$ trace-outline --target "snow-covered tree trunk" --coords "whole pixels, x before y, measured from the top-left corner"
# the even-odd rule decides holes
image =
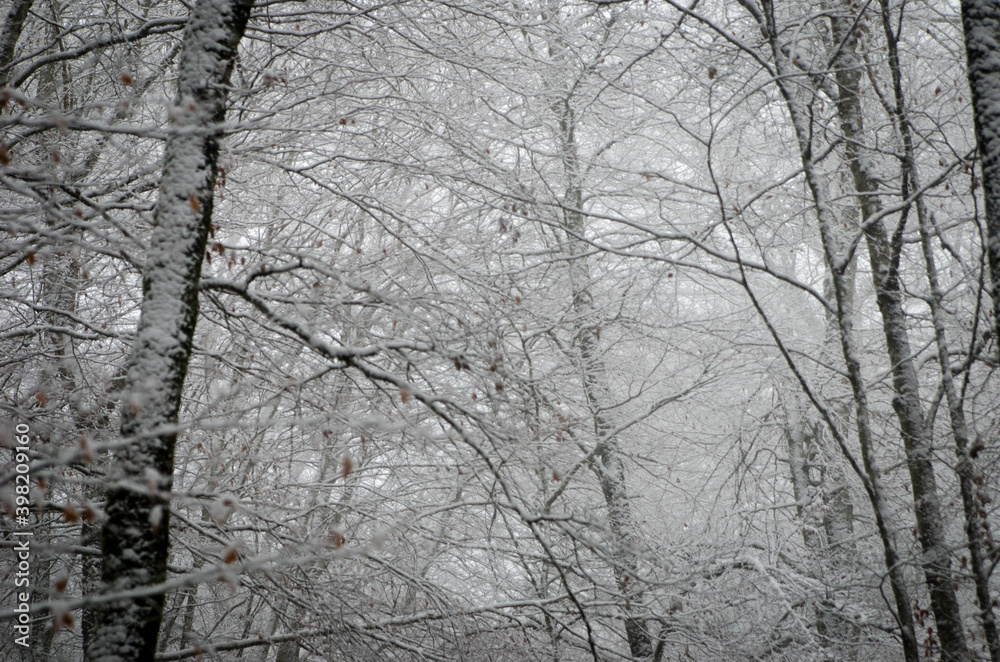
[[[825,491],[826,503],[823,512],[823,523],[827,538],[828,552],[834,553],[836,559],[851,554],[855,548],[854,531],[854,508],[842,458],[834,440],[823,434],[823,429],[817,420],[813,427],[817,450],[824,464],[821,489]],[[826,309],[824,335],[821,356],[839,366],[843,375],[843,358],[839,348],[839,332],[838,317],[833,310]],[[840,275],[844,296],[844,311],[849,318],[854,316],[855,306],[857,263],[856,255],[851,255]],[[851,401],[838,393],[833,397],[836,401],[834,407],[835,419],[843,433],[850,418]],[[836,300],[830,265],[826,263],[827,274],[824,280],[824,296],[830,301]],[[842,211],[844,223],[850,224],[857,221],[857,209],[851,206]],[[838,390],[843,388],[849,391],[849,385],[840,376],[837,380]],[[843,250],[843,236],[837,253]]]
[[[807,549],[816,551],[822,548],[822,541],[815,526],[808,522],[809,514],[807,506],[812,503],[809,476],[809,454],[816,431],[815,427],[807,418],[796,413],[786,426],[785,432],[789,456],[788,460],[793,493],[796,504],[796,514],[802,522],[802,531],[803,541]]]
[[[789,453],[788,465],[805,547],[824,561],[816,567],[823,573],[842,563],[852,555],[856,547],[854,537],[854,506],[841,455],[834,439],[826,433],[824,423],[809,411],[811,407],[802,397],[792,395],[785,404],[785,436]],[[843,375],[843,360],[840,348],[838,316],[827,308],[824,317],[824,329],[820,353],[824,364],[839,366]],[[847,316],[853,315],[856,274],[856,259],[851,259],[839,277],[844,294],[843,307]],[[851,402],[838,393],[833,396],[835,403],[831,408],[834,422],[842,434],[846,433],[844,423],[850,419]],[[827,636],[824,641],[832,639],[829,626],[839,617],[818,603],[816,623],[818,632],[826,628]],[[826,263],[826,275],[824,279],[824,296],[831,301],[836,300],[831,267]],[[847,208],[841,212],[847,218],[858,215],[855,209]],[[831,385],[836,392],[845,386],[838,377]]]
[[[970,453],[970,435],[962,401],[953,377],[947,335],[942,308],[943,293],[939,281],[932,245],[932,218],[922,201],[918,201],[917,208],[922,250],[924,254],[930,290],[930,295],[927,299],[931,312],[942,380],[942,389],[945,394],[957,458],[956,474],[958,474],[965,518],[965,527],[973,576],[983,629],[992,662],[1000,662],[1000,642],[989,581],[992,570],[991,558],[993,546],[987,520],[984,516],[983,500],[976,486],[984,480],[976,464],[974,453]],[[914,178],[914,188],[918,184]]]
[[[974,120],[983,177],[986,229],[986,251],[991,277],[990,291],[993,301],[994,333],[1000,348],[1000,5],[994,0],[961,0],[961,10],[968,66],[968,77],[972,95]]]
[[[5,86],[10,79],[11,68],[14,60],[16,45],[23,29],[24,24],[34,0],[14,0],[9,7],[4,23],[0,31],[0,87]]]
[[[820,423],[796,412],[788,415],[790,420],[784,429],[789,453],[789,466],[797,514],[803,524],[803,541],[807,549],[823,555],[838,552],[842,554],[853,548],[853,506],[844,472],[828,450],[829,442],[823,438],[823,429]],[[813,510],[822,514],[818,517],[814,514]],[[821,525],[825,540],[819,530]]]
[[[838,90],[837,107],[848,167],[858,194],[862,221],[877,302],[881,315],[886,347],[892,369],[894,393],[893,406],[899,422],[913,494],[916,523],[923,554],[922,565],[938,630],[943,658],[947,660],[968,660],[969,656],[950,560],[950,550],[944,536],[943,521],[933,465],[930,438],[919,393],[919,384],[913,363],[898,273],[898,246],[890,241],[882,221],[873,217],[882,210],[878,195],[879,184],[863,132],[863,117],[858,88],[863,65],[857,54],[858,45],[854,17],[844,12],[836,12],[831,17],[833,42],[839,46],[831,59]]]
[[[178,412],[198,311],[198,285],[211,221],[219,142],[230,72],[253,4],[252,0],[199,0],[185,30],[172,128],[167,141],[153,233],[147,249],[140,320],[130,358],[126,391],[122,406],[121,435],[132,443],[116,457],[107,493],[106,520],[102,532],[102,591],[111,595],[162,583],[166,577],[169,537],[169,505]],[[163,593],[154,596],[116,600],[100,608],[86,657],[91,662],[112,662],[153,659],[162,615]]]
[[[800,398],[791,398],[786,407],[785,434],[789,452],[789,467],[798,515],[803,524],[803,543],[812,551],[836,559],[850,553],[855,547],[853,535],[854,525],[853,503],[839,451],[834,440],[825,436],[823,423],[808,413],[808,403],[799,402]],[[832,310],[825,310],[824,333],[820,352],[824,362],[840,366],[843,373],[843,360],[839,345],[838,317]],[[848,318],[853,315],[854,307],[856,272],[856,259],[851,259],[838,277],[844,294],[843,309]],[[849,420],[851,402],[838,397],[834,419],[838,422]],[[827,271],[824,280],[824,296],[831,301],[836,300],[831,265],[826,264]],[[817,526],[819,517],[827,539],[822,540]],[[854,209],[846,209],[846,215],[857,214]],[[839,244],[838,253],[844,250]]]
[[[613,571],[623,599],[626,635],[632,656],[638,659],[647,659],[653,656],[653,643],[642,615],[643,589],[638,574],[637,552],[638,546],[637,526],[628,495],[625,478],[625,465],[614,423],[608,412],[612,400],[604,366],[599,354],[599,325],[595,319],[594,301],[590,286],[590,270],[586,260],[585,225],[582,209],[583,193],[576,137],[576,118],[569,99],[560,100],[558,108],[560,148],[567,183],[563,203],[563,223],[566,234],[566,252],[570,258],[569,264],[573,313],[577,316],[574,329],[585,395],[592,414],[595,436],[599,447],[597,467],[602,491],[608,511],[608,521],[613,540]]]
[[[839,242],[835,232],[837,219],[825,188],[815,170],[813,151],[814,134],[809,123],[809,114],[796,94],[796,88],[789,82],[799,76],[779,43],[772,1],[766,0],[762,3],[764,11],[760,18],[762,31],[770,46],[776,69],[776,82],[785,101],[797,139],[803,171],[817,212],[821,241],[832,278],[841,346],[855,405],[856,424],[866,480],[866,488],[882,543],[885,563],[894,599],[905,661],[918,662],[920,658],[915,632],[913,613],[897,546],[895,527],[891,524],[892,514],[874,451],[874,438],[866,388],[861,370],[849,302],[853,293],[844,277],[849,259],[838,250]]]
[[[965,526],[972,570],[984,633],[992,662],[1000,662],[1000,641],[989,583],[993,545],[987,521],[982,512],[983,503],[976,485],[983,479],[970,452],[970,436],[963,405],[953,378],[947,334],[942,305],[944,295],[939,280],[932,243],[932,238],[936,231],[932,217],[921,196],[915,205],[930,294],[926,300],[930,309],[938,355],[942,389],[945,394],[957,458],[956,471],[958,475],[966,522]],[[913,143],[913,134],[904,102],[896,42],[893,34],[886,0],[882,0],[882,22],[887,36],[896,104],[895,113],[904,149],[903,168],[909,190],[919,190],[920,186]],[[996,27],[1000,30],[999,12]]]

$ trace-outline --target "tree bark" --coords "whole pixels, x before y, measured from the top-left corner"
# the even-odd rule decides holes
[[[789,468],[796,508],[796,513],[802,525],[803,543],[809,551],[822,552],[823,542],[815,523],[811,518],[808,506],[812,505],[813,497],[809,477],[810,462],[808,458],[817,432],[816,427],[807,417],[795,415],[790,411],[786,416],[791,419],[785,428],[785,433],[789,455]]]
[[[1000,5],[993,0],[961,0],[961,10],[967,56],[969,85],[971,89],[975,130],[981,163],[985,208],[986,240],[985,249],[991,276],[989,289],[993,302],[994,337],[1000,355]]]
[[[569,98],[560,101],[558,106],[560,147],[567,184],[563,204],[563,223],[566,234],[566,252],[571,258],[569,264],[573,310],[576,316],[574,326],[575,344],[578,351],[585,397],[591,410],[595,434],[599,447],[597,468],[603,496],[607,507],[614,554],[613,571],[623,599],[626,635],[632,656],[639,659],[650,659],[653,655],[653,643],[642,612],[643,590],[638,576],[637,551],[637,526],[628,497],[625,479],[625,465],[613,422],[607,412],[611,399],[604,367],[599,355],[599,327],[595,320],[593,297],[589,287],[590,271],[586,261],[583,238],[585,227],[582,210],[583,194],[575,133],[577,121]]]
[[[817,211],[821,241],[832,278],[841,346],[855,405],[856,422],[864,469],[867,479],[867,492],[873,508],[877,528],[882,542],[885,565],[894,599],[905,661],[919,662],[920,657],[916,638],[912,608],[897,547],[895,530],[890,523],[892,518],[874,451],[874,433],[872,429],[866,389],[859,361],[849,302],[853,294],[844,277],[850,260],[838,251],[838,242],[834,229],[837,220],[825,189],[819,180],[813,164],[813,133],[808,122],[808,113],[802,108],[790,81],[795,73],[779,43],[771,0],[764,0],[760,27],[771,48],[776,68],[776,83],[786,103],[796,135],[804,174]]]
[[[958,476],[966,524],[965,528],[977,598],[980,608],[980,618],[992,662],[1000,662],[1000,642],[989,581],[991,570],[992,539],[976,485],[982,479],[970,452],[969,433],[962,400],[955,385],[950,362],[946,327],[942,312],[943,291],[939,283],[932,242],[933,220],[921,196],[915,203],[922,251],[924,256],[930,295],[927,300],[931,313],[943,389],[946,399],[957,458],[956,472]],[[899,69],[896,39],[892,32],[887,1],[881,0],[883,26],[888,40],[896,106],[895,113],[904,149],[903,162],[904,190],[919,190],[920,186],[914,150],[912,132],[905,106]]]
[[[16,45],[23,30],[24,23],[34,0],[14,0],[8,10],[3,27],[0,31],[0,87],[5,87],[8,83],[15,54]]]
[[[922,203],[918,201],[918,219],[930,290],[928,301],[931,311],[939,362],[957,459],[956,471],[959,480],[965,518],[965,530],[982,626],[992,662],[1000,662],[1000,642],[989,581],[992,570],[992,540],[982,501],[976,486],[983,480],[970,451],[970,438],[962,401],[955,386],[950,361],[947,337],[941,307],[943,296],[938,279],[931,241],[931,220]]]
[[[872,171],[873,165],[863,132],[863,115],[858,91],[862,67],[857,53],[858,43],[854,17],[844,12],[834,12],[831,17],[833,42],[839,45],[831,59],[838,90],[837,109],[843,134],[847,164],[859,197],[861,217],[877,303],[880,310],[886,347],[892,371],[894,392],[893,405],[900,427],[913,494],[916,525],[923,554],[922,565],[938,632],[943,659],[961,661],[970,659],[951,569],[950,551],[946,542],[932,458],[930,437],[919,393],[919,383],[913,363],[898,274],[899,246],[895,240],[891,243],[881,219],[873,218],[882,210],[878,196],[879,180]]]
[[[102,589],[111,594],[161,583],[165,580],[169,541],[169,504],[179,406],[198,313],[198,287],[212,213],[221,124],[225,115],[226,88],[237,50],[249,17],[253,0],[201,0],[194,8],[185,31],[179,75],[175,127],[167,141],[154,230],[147,250],[140,321],[130,358],[126,392],[122,407],[121,435],[132,443],[117,456],[107,494],[107,519],[102,530]],[[153,659],[162,615],[163,594],[154,597],[121,599],[99,609],[94,634],[85,655],[88,662],[119,662]]]

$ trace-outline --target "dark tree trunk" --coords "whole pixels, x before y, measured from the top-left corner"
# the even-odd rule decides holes
[[[965,36],[969,81],[972,97],[975,128],[983,176],[987,244],[985,248],[991,276],[990,292],[993,300],[994,336],[1000,353],[1000,5],[994,0],[961,0],[961,12]]]
[[[877,528],[882,541],[885,564],[894,599],[903,647],[904,659],[908,662],[918,662],[920,658],[916,637],[912,607],[902,570],[891,513],[874,450],[874,432],[872,428],[866,388],[860,366],[850,307],[853,291],[844,277],[851,259],[839,250],[839,243],[834,230],[837,220],[823,183],[815,171],[813,149],[814,137],[809,124],[809,114],[789,80],[796,75],[789,58],[779,43],[772,0],[765,0],[762,4],[763,14],[758,15],[763,36],[770,44],[777,74],[776,82],[785,101],[796,133],[804,175],[816,208],[822,244],[832,279],[841,344],[848,378],[854,399],[858,437],[866,479],[866,490],[874,512]]]
[[[23,26],[34,0],[14,0],[10,6],[3,26],[0,30],[0,87],[6,86],[9,80],[17,42],[23,30]]]
[[[871,158],[862,129],[863,118],[858,89],[862,69],[853,17],[845,13],[835,13],[831,20],[833,41],[840,46],[832,59],[838,91],[837,106],[841,129],[845,138],[846,159],[859,199],[862,221],[877,302],[880,310],[886,347],[892,371],[894,392],[893,405],[900,427],[913,494],[916,523],[923,554],[922,565],[940,640],[943,659],[961,661],[970,659],[951,569],[950,552],[945,538],[928,433],[908,336],[906,315],[902,307],[902,295],[898,274],[899,246],[890,241],[882,221],[873,217],[882,210],[878,197],[878,180],[871,171]]]
[[[111,595],[164,583],[166,576],[169,540],[169,504],[178,413],[198,311],[198,286],[212,214],[220,129],[225,113],[226,88],[238,45],[248,20],[253,0],[203,0],[195,6],[184,35],[176,105],[177,119],[167,143],[153,232],[146,256],[141,315],[130,359],[126,391],[122,406],[121,435],[132,443],[115,458],[107,494],[107,519],[102,531],[102,591]],[[153,659],[162,615],[163,593],[152,596],[117,600],[100,607],[86,657],[89,662],[122,662]]]
[[[576,139],[576,118],[568,97],[558,105],[560,148],[567,182],[565,193],[562,223],[566,232],[566,253],[571,259],[569,263],[573,310],[577,317],[574,327],[576,347],[578,351],[585,397],[591,409],[595,434],[599,448],[596,467],[608,513],[613,549],[612,569],[623,600],[626,636],[632,656],[637,659],[650,659],[653,655],[654,647],[643,612],[644,595],[638,569],[638,527],[627,491],[624,460],[614,423],[607,411],[612,401],[604,365],[599,354],[599,327],[590,286],[591,277],[583,238],[586,230],[583,212],[583,193]]]

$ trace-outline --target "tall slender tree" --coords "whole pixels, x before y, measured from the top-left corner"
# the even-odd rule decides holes
[[[100,608],[85,657],[92,662],[112,662],[153,658],[162,615],[163,591],[155,587],[165,581],[170,539],[170,501],[179,408],[198,314],[198,287],[212,216],[219,147],[225,115],[228,83],[238,47],[250,16],[253,0],[201,0],[193,9],[184,34],[172,132],[167,140],[153,232],[146,254],[141,315],[131,354],[122,412],[121,435],[129,442],[115,460],[107,493],[106,520],[102,532],[102,588],[105,595],[125,594]]]
[[[961,13],[965,39],[968,79],[972,94],[974,122],[982,171],[985,208],[986,243],[984,248],[991,275],[990,293],[993,301],[993,329],[997,347],[1000,353],[1000,5],[990,0],[961,0]]]
[[[882,208],[878,195],[880,187],[863,128],[864,122],[859,95],[859,84],[863,71],[855,25],[857,17],[836,10],[831,19],[833,43],[837,45],[830,57],[837,86],[836,102],[841,130],[845,138],[846,159],[860,203],[862,227],[868,252],[874,290],[881,316],[886,347],[893,376],[894,397],[893,402],[907,458],[907,466],[912,487],[917,527],[924,555],[923,567],[941,642],[944,659],[958,662],[970,659],[951,566],[949,545],[945,538],[939,493],[933,463],[930,434],[927,424],[910,342],[899,272],[901,243],[891,240],[879,215]],[[896,51],[890,50],[890,61]]]

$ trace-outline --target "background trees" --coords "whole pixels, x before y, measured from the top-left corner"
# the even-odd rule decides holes
[[[5,416],[33,430],[33,657],[99,658],[103,623],[116,622],[124,594],[95,532],[121,526],[141,538],[171,534],[165,575],[134,583],[163,601],[157,658],[352,659],[921,659],[974,659],[991,653],[992,499],[996,483],[994,351],[977,195],[981,195],[957,11],[906,5],[823,5],[620,3],[265,3],[253,8],[229,78],[213,196],[170,195],[169,163],[185,163],[201,148],[175,150],[188,110],[171,100],[185,83],[187,6],[173,2],[59,3],[14,3],[0,36],[2,92],[3,374]],[[176,423],[176,451],[169,502],[150,463],[132,462],[129,497],[150,503],[128,524],[116,477],[144,445],[117,430],[140,412],[127,358],[168,327],[140,323],[144,286],[170,201],[187,216],[205,219],[196,326]],[[0,477],[5,503],[16,503],[10,471]],[[5,555],[18,524],[5,519]]]

